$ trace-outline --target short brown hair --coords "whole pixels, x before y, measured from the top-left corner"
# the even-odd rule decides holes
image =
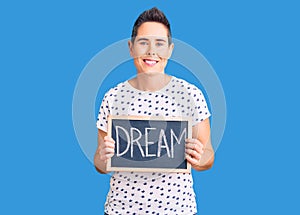
[[[157,22],[163,24],[168,30],[169,45],[170,43],[171,45],[171,29],[170,24],[164,13],[162,11],[155,7],[152,8],[141,13],[135,22],[133,27],[131,37],[131,41],[134,42],[134,39],[137,35],[138,29],[143,23],[148,22]]]

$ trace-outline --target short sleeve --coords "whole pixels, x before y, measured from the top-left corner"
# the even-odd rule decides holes
[[[211,115],[210,111],[209,111],[207,103],[203,94],[201,90],[194,86],[190,88],[192,89],[191,90],[190,94],[192,103],[191,105],[191,109],[192,113],[191,114],[193,122],[193,125],[195,125],[200,122],[210,117]]]
[[[109,111],[110,113],[108,98],[106,94],[103,99],[100,107],[99,110],[96,124],[97,128],[105,132],[107,132],[107,127],[108,119]]]

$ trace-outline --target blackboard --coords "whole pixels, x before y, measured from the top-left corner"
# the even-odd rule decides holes
[[[130,116],[109,116],[108,125],[108,135],[112,137],[115,141],[115,154],[107,163],[107,171],[133,171],[156,172],[190,172],[191,167],[185,158],[185,139],[192,137],[191,118],[173,117],[152,117]]]

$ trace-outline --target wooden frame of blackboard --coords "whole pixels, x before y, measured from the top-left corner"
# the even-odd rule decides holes
[[[108,130],[107,135],[111,137],[112,137],[112,132],[113,120],[125,120],[129,121],[133,120],[142,121],[151,121],[172,122],[177,122],[181,123],[184,122],[188,125],[186,126],[187,130],[187,138],[192,138],[192,123],[191,118],[187,117],[158,117],[150,116],[152,117],[144,116],[121,116],[109,115],[108,118]],[[182,168],[177,167],[172,168],[168,167],[169,168],[159,167],[133,167],[135,166],[128,167],[113,165],[112,166],[112,161],[115,157],[115,155],[111,158],[107,160],[107,164],[106,167],[107,171],[115,171],[146,172],[173,172],[190,173],[191,171],[191,166],[189,162],[185,159],[185,152],[184,153],[184,158],[182,161],[186,167]]]

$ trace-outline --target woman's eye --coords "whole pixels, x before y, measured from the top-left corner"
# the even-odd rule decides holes
[[[158,47],[164,46],[164,43],[157,43],[156,46],[160,46]]]
[[[146,42],[140,42],[140,45],[148,45],[148,43]]]

